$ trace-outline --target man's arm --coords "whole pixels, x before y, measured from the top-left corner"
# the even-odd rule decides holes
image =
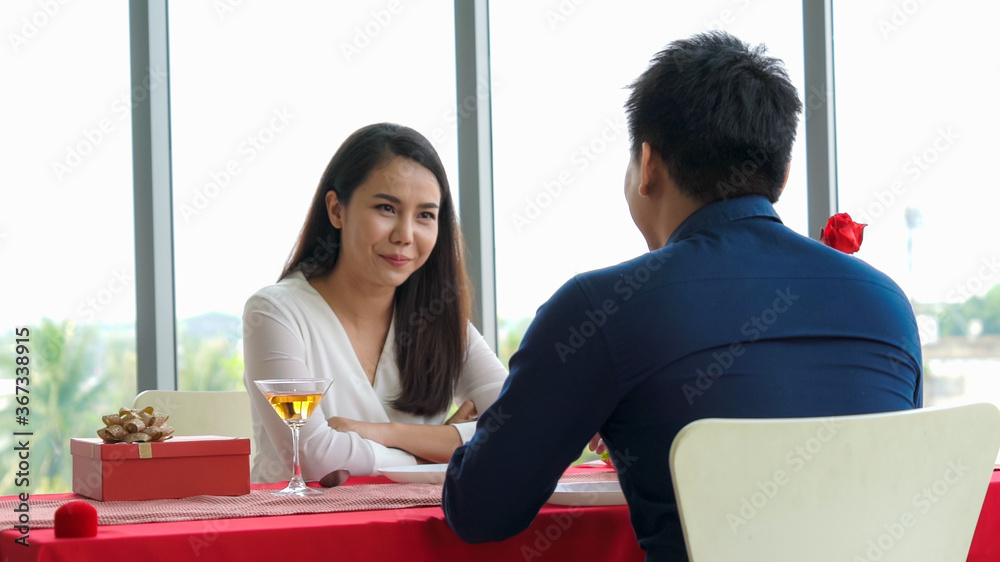
[[[599,316],[594,315],[602,306],[591,304],[575,280],[570,280],[539,311],[524,337],[521,347],[511,360],[511,372],[497,401],[479,416],[476,433],[469,443],[457,449],[452,457],[443,491],[443,507],[449,524],[463,540],[474,543],[506,539],[525,529],[548,499],[563,472],[581,453],[588,442],[603,425],[613,410],[619,398]]]

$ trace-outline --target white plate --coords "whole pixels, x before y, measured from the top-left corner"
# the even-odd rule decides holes
[[[448,464],[422,464],[420,465],[412,465],[379,469],[379,472],[384,476],[396,482],[409,483],[426,483],[439,484],[444,482]]]
[[[597,460],[589,461],[575,466],[581,467],[594,468],[614,468],[602,460],[598,459]]]
[[[559,505],[582,506],[626,505],[626,501],[619,483],[615,481],[594,481],[592,482],[577,482],[561,483],[557,485],[548,503]]]

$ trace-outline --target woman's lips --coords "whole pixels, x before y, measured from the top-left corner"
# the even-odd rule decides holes
[[[395,267],[401,267],[406,265],[412,260],[404,256],[396,255],[382,255],[381,257],[385,260],[391,265]]]

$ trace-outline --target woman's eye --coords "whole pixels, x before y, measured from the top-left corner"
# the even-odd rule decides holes
[[[392,205],[386,204],[382,204],[377,206],[379,210],[391,213],[395,212],[394,211],[394,207],[393,209]]]
[[[420,213],[419,218],[433,220],[437,219],[435,218],[437,217],[433,214],[435,213],[427,212],[424,212]]]

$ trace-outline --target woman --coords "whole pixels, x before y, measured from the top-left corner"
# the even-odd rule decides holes
[[[253,465],[254,482],[287,480],[292,459],[290,433],[252,381],[275,378],[331,378],[335,381],[301,432],[301,469],[305,480],[317,480],[335,469],[348,469],[353,476],[375,474],[378,468],[427,462],[447,462],[454,449],[473,435],[475,412],[482,412],[495,400],[508,373],[469,321],[470,297],[455,209],[442,163],[428,140],[410,128],[385,123],[367,126],[353,133],[340,147],[325,170],[296,245],[277,284],[262,289],[249,299],[244,312],[245,383],[251,395],[257,453]],[[453,399],[463,403],[456,415],[444,422]]]

